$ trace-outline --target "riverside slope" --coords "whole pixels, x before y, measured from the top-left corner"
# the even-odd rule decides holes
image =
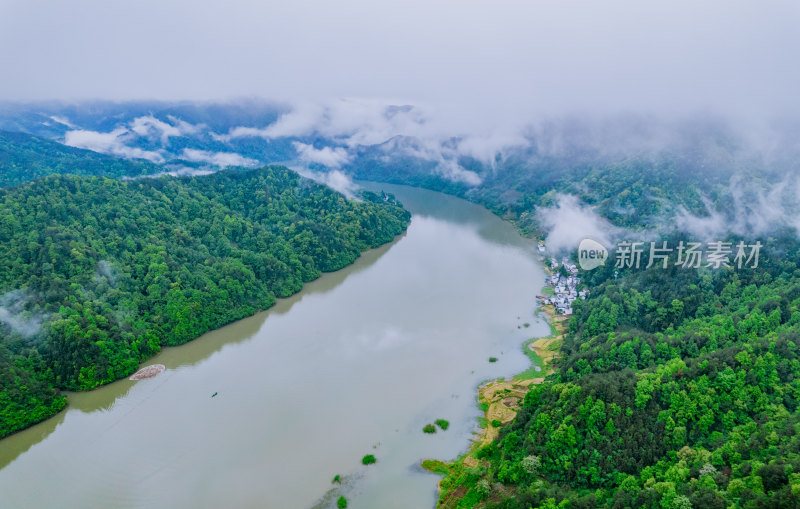
[[[418,467],[422,457],[454,458],[465,450],[475,429],[478,412],[473,399],[478,382],[520,372],[531,363],[519,348],[528,337],[547,335],[547,324],[533,319],[531,304],[545,281],[533,241],[520,237],[512,226],[478,206],[439,193],[377,184],[370,189],[392,191],[413,215],[408,232],[393,243],[365,253],[354,264],[310,283],[298,294],[278,301],[270,310],[236,322],[179,347],[166,349],[149,361],[166,365],[166,371],[153,379],[134,382],[123,380],[91,392],[70,394],[70,410],[5,440],[0,456],[0,491],[11,506],[46,507],[54,499],[64,506],[105,507],[243,506],[312,507],[333,487],[355,508],[432,507],[436,503],[438,478]],[[421,432],[422,425],[440,417],[451,422],[448,430],[430,436]],[[368,467],[360,465],[364,454],[375,454],[377,463]],[[346,481],[341,485],[330,484],[337,473]]]

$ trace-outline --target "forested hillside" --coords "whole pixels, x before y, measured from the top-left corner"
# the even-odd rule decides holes
[[[0,131],[0,187],[13,186],[52,174],[72,174],[76,175],[118,177],[160,173],[164,171],[160,166],[141,160],[120,159],[90,151],[71,147],[24,133]]]
[[[758,268],[685,269],[670,262],[668,269],[619,270],[615,277],[614,263],[580,274],[583,286],[592,290],[588,301],[577,300],[554,374],[530,390],[516,419],[501,429],[499,440],[472,452],[469,461],[455,461],[441,485],[440,508],[653,508],[800,507],[800,258],[797,230],[781,226],[783,217],[776,217],[763,233],[766,249]],[[785,168],[798,164],[767,166],[761,161],[745,161],[722,151],[711,156],[700,152],[605,159],[576,154],[505,161],[503,166],[484,176],[480,186],[455,183],[410,160],[389,176],[381,165],[355,164],[358,176],[419,185],[458,195],[482,204],[534,236],[546,236],[536,209],[553,205],[558,194],[570,194],[593,206],[593,211],[634,236],[636,231],[661,232],[673,246],[686,238],[675,231],[674,216],[680,210],[703,218],[716,213],[722,220],[746,220],[752,204],[756,216],[765,203],[785,211],[797,206],[790,188],[784,188]],[[730,237],[730,242],[757,240]],[[773,188],[783,191],[765,198]]]
[[[539,153],[533,148],[512,152],[492,166],[466,157],[459,160],[460,166],[480,177],[480,184],[474,185],[454,180],[437,169],[436,163],[400,155],[389,158],[379,149],[366,150],[348,167],[357,178],[418,186],[459,196],[485,206],[498,215],[515,222],[523,232],[537,236],[547,233],[538,222],[537,207],[552,207],[560,194],[574,195],[614,225],[633,229],[656,228],[671,230],[675,228],[675,217],[681,213],[706,218],[713,214],[731,221],[736,215],[745,216],[752,210],[762,209],[765,203],[777,207],[785,206],[800,209],[793,178],[800,169],[800,157],[785,155],[779,160],[769,160],[749,154],[741,155],[742,147],[689,147],[684,151],[638,152],[634,150],[621,154],[609,155],[576,148],[555,153]],[[698,145],[722,135],[711,129],[699,135]]]
[[[503,166],[495,171],[488,171],[481,165],[468,166],[483,176],[482,184],[475,186],[453,181],[436,173],[434,165],[410,159],[394,159],[388,164],[379,159],[363,158],[355,162],[352,168],[357,178],[418,186],[459,196],[485,206],[501,217],[514,221],[526,233],[545,234],[536,220],[535,207],[554,205],[555,193],[575,194],[587,203],[597,206],[597,211],[616,224],[631,226],[648,226],[649,222],[661,221],[679,204],[694,212],[703,212],[702,195],[718,190],[726,182],[723,177],[697,173],[686,167],[679,167],[675,161],[668,159],[633,158],[614,162],[573,160],[563,157],[541,157],[531,161],[506,161]]]
[[[671,264],[666,270],[657,265],[647,270],[621,270],[615,279],[613,265],[580,274],[592,291],[590,299],[576,302],[556,372],[529,392],[515,420],[501,430],[499,440],[474,453],[482,462],[473,469],[458,463],[442,484],[444,507],[552,508],[633,507],[659,508],[796,507],[800,504],[800,410],[797,403],[800,396],[800,248],[792,231],[771,239],[758,268],[688,269]]]
[[[410,214],[392,199],[365,193],[361,201],[350,200],[283,167],[268,167],[258,170],[224,171],[206,177],[145,179],[122,181],[96,177],[52,176],[0,192],[0,370],[0,438],[58,411],[65,404],[57,389],[86,390],[135,372],[140,361],[156,353],[164,345],[177,345],[220,326],[271,306],[279,298],[299,291],[304,283],[353,262],[363,250],[389,242],[406,228]]]

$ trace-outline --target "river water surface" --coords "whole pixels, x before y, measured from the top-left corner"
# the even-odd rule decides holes
[[[364,254],[354,265],[308,284],[299,295],[279,301],[272,309],[205,335],[181,347],[169,348],[145,364],[162,363],[168,370],[152,379],[135,382],[124,380],[88,393],[70,394],[67,410],[47,421],[0,441],[0,506],[13,508],[244,507],[285,509],[334,506],[339,494],[347,497],[351,508],[433,508],[438,477],[418,467],[423,458],[452,459],[466,450],[477,427],[476,386],[483,380],[519,373],[530,365],[520,346],[526,339],[547,334],[548,325],[534,316],[535,298],[545,279],[533,243],[481,207],[446,195],[405,187],[369,184],[373,188],[394,192],[414,216],[407,232],[393,243]],[[440,417],[451,421],[449,430],[424,435],[420,428]],[[373,453],[378,463],[362,467],[361,457]],[[342,485],[330,483],[336,473],[343,477]]]

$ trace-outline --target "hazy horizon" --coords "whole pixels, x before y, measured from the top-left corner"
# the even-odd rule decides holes
[[[644,3],[632,1],[576,2],[511,1],[503,3],[445,1],[433,5],[419,1],[378,4],[354,0],[333,4],[317,0],[275,4],[260,4],[239,0],[220,5],[179,0],[167,3],[150,0],[129,4],[85,0],[71,3],[6,0],[0,1],[0,64],[6,72],[0,88],[0,101],[90,100],[226,101],[250,97],[283,103],[327,103],[344,98],[393,104],[412,104],[459,122],[471,121],[492,127],[547,116],[571,114],[604,115],[630,112],[665,115],[711,112],[748,117],[793,115],[800,111],[800,68],[793,62],[800,51],[800,34],[795,30],[800,4],[786,0],[759,4],[721,1]]]

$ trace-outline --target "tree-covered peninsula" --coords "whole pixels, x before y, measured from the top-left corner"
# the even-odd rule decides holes
[[[154,355],[162,346],[182,344],[203,333],[272,306],[276,298],[290,296],[323,272],[338,270],[356,260],[362,251],[388,242],[405,230],[411,215],[392,199],[365,192],[357,202],[303,177],[284,167],[273,166],[255,170],[231,170],[203,177],[142,179],[122,181],[99,177],[55,175],[0,191],[0,400],[0,438],[53,414],[66,405],[59,389],[86,390],[131,374],[142,360]]]

